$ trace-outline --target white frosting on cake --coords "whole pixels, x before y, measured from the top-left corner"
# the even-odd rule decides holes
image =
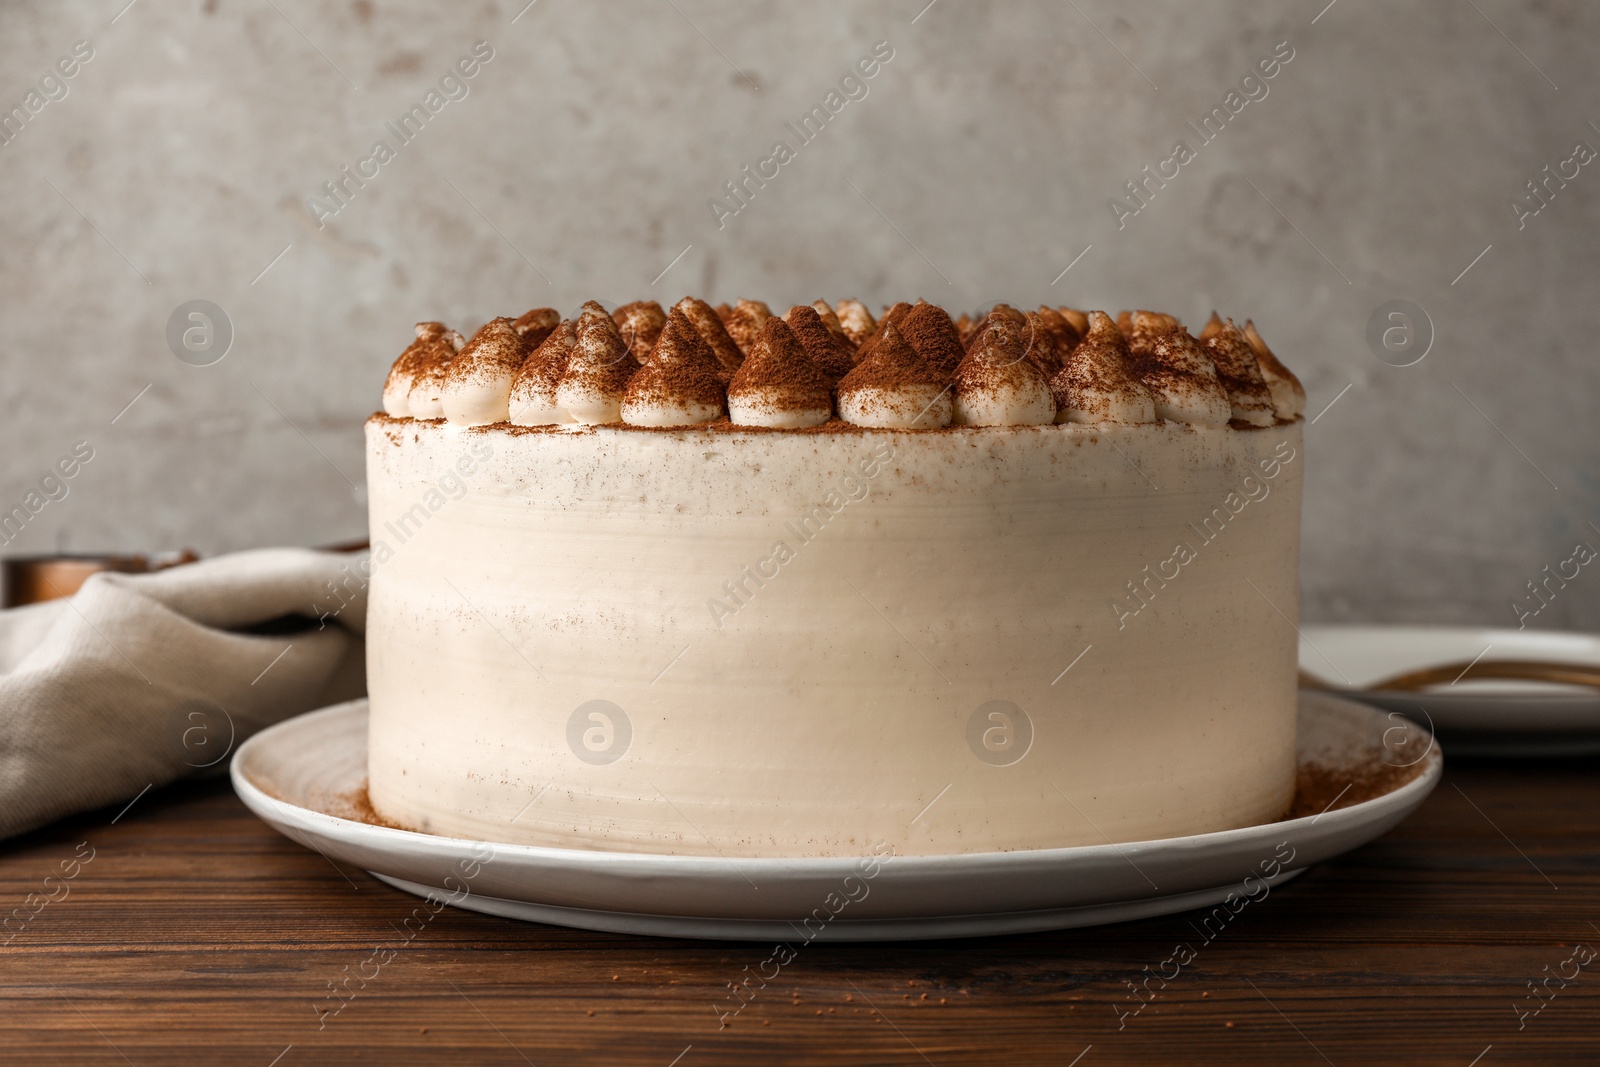
[[[792,408],[778,406],[757,392],[740,396],[730,395],[728,403],[730,420],[734,425],[761,427],[773,429],[802,429],[822,425],[832,417],[831,407]]]
[[[957,370],[955,377],[954,420],[955,424],[976,426],[1041,425],[1054,422],[1057,410],[1046,377],[1028,357],[1028,344],[1009,321],[998,320],[983,332]]]
[[[743,352],[738,346],[717,314],[706,302],[697,298],[686,296],[676,304],[672,310],[683,314],[711,350],[721,369],[724,380],[735,372],[743,360]]]
[[[853,298],[846,298],[839,301],[836,306],[836,315],[846,336],[855,344],[860,345],[871,335],[877,324],[871,313],[861,301]]]
[[[725,328],[740,350],[748,357],[765,322],[774,317],[771,308],[763,302],[740,298],[729,311],[724,321]]]
[[[449,364],[466,342],[456,330],[446,330],[436,343],[419,353],[415,366],[402,373],[396,388],[407,378],[412,382],[405,401],[410,417],[422,419],[439,419],[444,417],[442,399]]]
[[[854,343],[849,340],[849,336],[845,331],[834,309],[825,300],[817,299],[810,305],[817,313],[824,326],[838,338],[854,347]]]
[[[434,420],[443,418],[442,394],[447,363],[441,362],[419,373],[408,396],[408,407],[411,417],[426,420]]]
[[[1255,328],[1253,322],[1247,320],[1243,332],[1248,342],[1257,355],[1260,369],[1268,385],[1277,417],[1286,420],[1298,418],[1304,413],[1307,397],[1304,387],[1295,375],[1277,359]]]
[[[898,429],[931,429],[949,426],[953,416],[952,388],[937,371],[907,343],[893,324],[884,322],[879,335],[862,348],[859,363],[838,383],[837,404],[840,419],[860,427]]]
[[[1301,423],[1254,429],[1170,425],[951,428],[941,431],[633,430],[623,426],[470,429],[376,416],[367,425],[374,573],[367,625],[371,803],[385,819],[433,833],[540,845],[731,857],[859,854],[886,840],[902,855],[1042,848],[1193,834],[1274,820],[1288,808],[1294,780]]]
[[[667,320],[665,310],[655,301],[638,301],[620,306],[612,313],[612,317],[634,358],[642,364],[653,348]]]
[[[1227,393],[1218,378],[1215,369],[1195,339],[1180,326],[1158,336],[1148,351],[1141,353],[1135,348],[1134,370],[1152,394],[1157,415],[1168,420],[1199,426],[1226,426],[1231,417],[1232,407]]]
[[[556,393],[557,405],[578,423],[597,424],[619,421],[621,415],[622,402],[630,380],[639,367],[610,316],[587,308],[577,324],[577,339]]]
[[[923,430],[949,426],[953,416],[953,403],[950,387],[933,384],[914,384],[894,387],[865,386],[840,395],[838,399],[839,415],[845,421],[857,426],[868,428]]]
[[[1114,322],[1104,312],[1094,311],[1087,318],[1088,331],[1083,341],[1072,350],[1064,366],[1052,380],[1051,385],[1058,407],[1057,422],[1090,423],[1106,422],[1137,424],[1156,422],[1155,402],[1149,390],[1130,368],[1127,344]]]
[[[1229,397],[1232,419],[1253,426],[1271,426],[1276,420],[1275,405],[1268,386],[1263,376],[1255,353],[1240,330],[1231,321],[1223,323],[1213,314],[1214,326],[1208,325],[1203,342],[1204,349]]]
[[[833,417],[829,380],[815,364],[793,332],[783,320],[768,316],[759,329],[744,361],[731,379],[727,392],[730,421],[737,425],[784,429],[797,429],[821,425]]]
[[[450,332],[443,324],[436,322],[419,322],[415,328],[415,339],[394,363],[385,381],[382,394],[382,404],[385,412],[391,416],[403,417],[411,415],[409,398],[419,372],[433,359],[436,343],[443,341]]]
[[[715,420],[723,413],[721,405],[677,397],[648,397],[624,402],[621,411],[623,421],[632,426],[650,428],[667,428],[697,425]]]
[[[568,423],[575,421],[559,403],[558,394],[560,385],[576,344],[576,328],[570,320],[561,320],[535,351],[528,356],[514,380],[508,400],[509,421],[513,424],[529,426]]]
[[[629,382],[620,409],[620,418],[628,425],[643,427],[674,427],[695,425],[715,420],[724,413],[725,397],[719,361],[682,310],[674,307],[649,358]]]
[[[525,356],[521,339],[510,318],[498,318],[486,324],[449,363],[439,399],[445,420],[458,425],[484,425],[507,420],[510,390]]]
[[[405,417],[410,415],[409,396],[414,384],[414,378],[409,375],[398,375],[392,370],[385,383],[382,399],[382,406],[386,414],[396,417]]]

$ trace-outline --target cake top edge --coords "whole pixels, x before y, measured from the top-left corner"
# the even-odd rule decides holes
[[[441,420],[466,427],[502,425],[533,429],[600,425],[654,431],[694,427],[809,432],[968,429],[995,426],[1174,423],[1245,430],[1300,420],[1306,392],[1247,318],[1242,326],[1213,312],[1204,328],[1194,334],[1174,315],[1144,310],[1110,312],[1045,306],[1026,312],[1003,302],[977,314],[957,315],[924,300],[888,305],[877,318],[857,299],[796,305],[781,315],[762,301],[742,299],[730,307],[687,296],[669,309],[650,299],[608,308],[592,299],[568,315],[540,306],[515,317],[496,317],[467,338],[440,322],[422,322],[390,369],[383,388],[383,414],[395,419]]]
[[[1208,427],[1163,420],[1140,424],[1104,422],[1099,424],[1077,423],[1038,425],[977,426],[953,423],[935,428],[861,426],[833,415],[827,422],[801,428],[774,427],[734,423],[727,415],[705,422],[668,428],[632,425],[622,421],[588,424],[575,422],[529,425],[501,422],[470,425],[453,424],[445,420],[393,415],[378,409],[366,418],[367,425],[398,431],[408,427],[434,431],[514,437],[535,436],[568,436],[611,433],[687,437],[765,436],[770,437],[861,436],[901,433],[928,436],[988,435],[1002,433],[1080,433],[1090,436],[1107,431],[1163,433],[1167,431],[1249,433],[1278,431],[1307,422],[1302,415],[1263,426],[1237,422],[1221,427]]]

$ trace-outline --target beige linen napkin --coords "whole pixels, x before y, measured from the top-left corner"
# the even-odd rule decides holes
[[[254,731],[296,714],[362,695],[364,684],[365,555],[296,549],[246,551],[148,575],[102,574],[92,577],[73,597],[0,612],[0,838],[9,837],[72,813],[130,801],[145,789],[193,774],[221,773],[233,749]]]

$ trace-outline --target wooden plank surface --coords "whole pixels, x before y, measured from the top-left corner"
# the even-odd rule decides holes
[[[0,1062],[297,1066],[316,1063],[629,1064],[783,1063],[968,1064],[1020,1063],[1421,1064],[1600,1063],[1600,961],[1578,965],[1600,936],[1600,759],[1536,763],[1455,762],[1420,813],[1381,840],[1274,890],[1205,943],[1184,914],[1086,931],[918,944],[808,946],[726,1027],[718,1022],[732,982],[770,956],[772,945],[641,939],[526,924],[445,908],[409,940],[401,927],[419,901],[285,840],[249,814],[223,780],[185,785],[143,796],[113,824],[116,809],[81,817],[0,847],[0,898],[15,912],[0,941]],[[366,988],[331,1016],[330,982],[367,974]],[[1178,972],[1157,995],[1135,995],[1128,985],[1159,971]],[[1182,943],[1195,954],[1183,967],[1168,962]]]

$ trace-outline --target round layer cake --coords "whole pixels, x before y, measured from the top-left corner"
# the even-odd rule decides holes
[[[1295,778],[1297,564],[1302,453],[1298,384],[1265,356],[1247,390],[1233,387],[1228,364],[1255,334],[1198,368],[1220,332],[1176,340],[1177,323],[1130,321],[1117,339],[1069,324],[1052,352],[1038,353],[1047,324],[1028,322],[1020,348],[1005,335],[1009,308],[943,334],[962,346],[951,370],[883,367],[893,345],[921,357],[916,320],[899,332],[892,312],[823,355],[762,320],[742,339],[730,315],[724,335],[744,358],[723,375],[672,353],[671,325],[642,344],[621,309],[606,321],[641,358],[614,379],[615,414],[592,406],[601,386],[572,401],[584,345],[579,327],[550,393],[603,417],[519,424],[512,403],[564,322],[525,331],[498,408],[480,366],[439,377],[444,418],[389,409],[366,425],[374,571],[368,596],[369,798],[384,819],[427,832],[503,842],[728,857],[866,854],[885,841],[900,855],[1032,849],[1167,837],[1269,822],[1289,807]],[[462,349],[434,330],[433,357],[447,366],[470,355],[491,324]],[[408,399],[431,370],[413,351],[399,390]],[[842,352],[852,359],[816,376],[780,365],[809,353],[815,370]],[[1223,397],[1221,418],[1204,419],[1207,395]]]

